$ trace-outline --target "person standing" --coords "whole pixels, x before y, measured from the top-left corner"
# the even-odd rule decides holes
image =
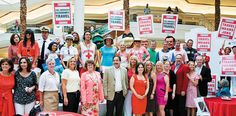
[[[149,59],[155,66],[156,62],[156,57],[157,51],[156,53],[156,48],[157,44],[156,46],[156,41],[151,41],[151,46],[152,47],[148,48],[148,51],[150,55],[150,59]]]
[[[117,56],[114,56],[113,59],[113,65],[112,67],[105,70],[104,75],[103,81],[104,91],[104,95],[106,100],[107,98],[107,116],[113,116],[114,110],[114,106],[116,109],[116,116],[122,116],[123,110],[123,106],[125,98],[125,97],[127,94],[128,81],[127,72],[126,68],[120,66],[121,58]]]
[[[168,75],[163,72],[163,63],[160,61],[159,60],[156,64],[156,84],[157,82],[156,90],[156,94],[157,104],[159,105],[158,114],[161,116],[165,116],[165,112],[164,110],[167,103],[168,97],[169,80],[169,79]]]
[[[122,57],[121,58],[121,66],[126,67],[124,68],[128,68],[128,63],[129,55],[127,51],[126,52],[126,47],[124,41],[121,41],[119,44],[119,48],[121,48],[117,51],[116,56]]]
[[[134,56],[134,55],[130,57],[129,61],[128,72],[127,71],[128,75],[128,92],[125,98],[124,105],[124,115],[127,116],[132,116],[132,105],[131,101],[133,100],[131,100],[132,96],[132,92],[130,88],[130,81],[131,77],[135,74],[136,68],[138,61],[138,60],[137,56]]]
[[[91,37],[91,32],[89,31],[85,31],[83,36],[83,40],[85,41],[81,42],[80,43],[77,47],[77,48],[79,52],[79,59],[78,59],[80,63],[81,64],[79,70],[81,76],[82,74],[82,73],[86,71],[84,66],[87,59],[88,60],[93,60],[96,64],[97,60],[97,49],[96,45],[92,42]]]
[[[198,96],[201,96],[206,97],[208,93],[208,82],[211,82],[212,79],[211,74],[211,70],[205,66],[203,64],[203,57],[199,55],[196,58],[196,64],[197,62],[196,71],[199,76],[198,87]]]
[[[113,42],[113,37],[112,39],[111,35],[107,35],[104,40],[104,44],[105,44],[104,46],[100,48],[100,53],[101,53],[100,57],[101,61],[100,66],[100,71],[102,71],[104,73],[105,70],[111,67],[112,67],[112,60],[114,59],[112,59],[115,55],[117,51],[116,47],[112,46]]]
[[[164,63],[164,61],[170,61],[172,65],[175,61],[175,58],[174,53],[170,50],[168,49],[168,45],[166,41],[164,41],[163,45],[163,49],[161,51],[157,52],[156,61],[160,61]]]
[[[182,60],[183,56],[181,54],[177,54],[176,57],[176,61],[174,65],[172,65],[172,71],[174,71],[176,75],[176,105],[177,109],[175,113],[173,114],[177,114],[181,116],[185,116],[186,114],[185,106],[186,102],[186,94],[189,78],[188,80],[187,74],[189,71],[189,67],[184,64],[183,63],[183,58]]]
[[[99,116],[99,103],[104,101],[104,96],[103,91],[102,80],[99,72],[95,71],[95,64],[93,60],[87,60],[85,63],[85,67],[87,71],[82,74],[81,81],[81,101],[82,107],[81,109],[82,115],[86,115]]]
[[[27,29],[25,33],[25,35],[23,41],[20,41],[18,45],[18,48],[17,55],[19,58],[24,57],[28,57],[32,63],[32,67],[35,68],[37,65],[36,66],[37,62],[36,64],[39,54],[39,46],[37,42],[36,43],[34,33],[31,29]]]
[[[189,79],[189,80],[186,96],[187,96],[186,99],[187,115],[188,116],[195,116],[196,114],[196,105],[194,101],[195,98],[197,98],[197,89],[198,81],[199,77],[195,70],[195,65],[193,61],[191,61],[188,63],[189,69],[190,67],[190,71],[187,75],[187,76]]]
[[[8,58],[11,59],[15,66],[14,67],[17,68],[19,67],[15,67],[18,66],[18,59],[19,59],[17,55],[18,45],[18,44],[20,40],[20,38],[18,34],[12,34],[10,40],[11,45],[8,47]]]
[[[146,111],[145,115],[148,116],[153,116],[153,113],[157,112],[156,111],[156,101],[155,97],[156,83],[156,75],[153,67],[153,63],[151,61],[147,61],[145,64],[145,76],[148,77],[149,83],[149,88],[147,96],[147,104]]]
[[[67,65],[68,69],[65,69],[62,73],[62,89],[64,101],[63,104],[63,111],[66,111],[73,112],[77,113],[78,107],[80,100],[80,78],[78,70],[77,72],[76,63],[76,58],[72,57],[68,60]]]
[[[193,45],[193,41],[194,40],[191,39],[187,40],[187,48],[185,50],[187,54],[189,62],[190,61],[195,61],[196,59],[196,57],[198,54],[196,49],[192,47]]]
[[[13,62],[10,60],[5,58],[0,61],[0,67],[1,65],[0,72],[0,116],[14,116],[15,114],[15,110],[13,100],[13,96],[12,91],[14,87],[15,83],[14,74],[12,72],[14,68]]]
[[[46,60],[46,54],[48,51],[48,49],[47,49],[49,45],[52,41],[48,38],[49,34],[49,28],[45,26],[43,26],[39,29],[41,29],[41,34],[42,38],[41,38],[37,41],[39,45],[40,55],[39,53],[38,62],[38,68],[42,69],[41,70],[41,74],[44,70],[42,64],[44,64]]]
[[[144,64],[142,63],[138,63],[136,67],[135,75],[132,76],[130,80],[130,87],[132,91],[132,110],[134,115],[135,113],[135,116],[141,116],[146,112],[147,102],[147,96],[149,88],[149,81],[147,77],[145,77],[144,68]]]
[[[177,40],[175,45],[175,49],[173,51],[175,57],[177,54],[181,54],[183,57],[184,64],[185,63],[189,62],[188,61],[188,57],[186,51],[183,49],[181,49],[180,42],[181,44],[180,40]]]
[[[55,65],[55,60],[52,58],[48,58],[46,61],[47,67],[48,65],[48,70],[42,73],[42,76],[41,74],[39,82],[40,100],[40,104],[43,108],[43,111],[56,111],[58,110],[58,106],[59,100],[58,94],[60,79],[58,73],[54,71]]]
[[[175,48],[175,43],[176,41],[174,37],[172,36],[168,36],[165,38],[165,42],[166,41],[168,45],[168,49],[170,50],[174,50]]]
[[[73,36],[70,34],[69,34],[65,36],[66,40],[66,46],[62,47],[60,51],[60,57],[62,65],[64,68],[68,68],[66,65],[68,61],[71,57],[74,57],[76,60],[77,62],[78,56],[78,52],[77,48],[73,47]]]
[[[176,77],[175,73],[171,70],[171,63],[169,61],[165,61],[163,65],[164,65],[163,71],[167,76],[168,74],[169,79],[169,83],[168,94],[168,98],[167,103],[165,107],[166,115],[168,116],[172,116],[174,115],[175,103],[175,99],[174,101],[176,90]],[[177,42],[176,43],[177,45]]]
[[[148,51],[145,47],[141,46],[141,39],[139,38],[135,38],[134,41],[134,46],[130,51],[129,56],[130,56],[134,55],[138,57],[138,61],[144,63],[150,59],[150,55]]]
[[[19,68],[15,73],[15,79],[14,96],[14,102],[16,113],[16,114],[20,115],[29,114],[29,113],[34,106],[35,105],[36,97],[35,92],[36,94],[35,88],[36,90],[37,82],[37,78],[35,72],[34,72],[31,70],[32,66],[30,60],[27,58],[23,57],[19,59]]]

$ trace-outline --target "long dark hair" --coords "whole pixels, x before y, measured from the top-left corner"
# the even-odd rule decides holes
[[[30,72],[32,67],[32,63],[30,61],[27,57],[23,57],[19,59],[19,69],[17,69],[21,72],[23,70],[21,66],[21,62],[24,58],[26,60],[27,64],[27,72]]]
[[[27,39],[26,35],[29,34],[31,35],[30,42],[31,42],[31,46],[32,48],[35,43],[35,38],[34,33],[31,29],[27,29],[25,32],[25,34],[23,42],[23,46],[26,47],[27,45]]]
[[[20,41],[20,36],[19,35],[14,33],[14,34],[11,35],[10,40],[11,45],[16,45],[15,40],[14,42],[15,36],[16,35],[17,35]]]
[[[1,60],[0,63],[0,67],[3,63],[7,62],[8,63],[10,67],[8,71],[10,74],[14,69],[14,65],[12,61],[12,60],[5,58]],[[1,66],[0,71],[2,71],[2,67]]]
[[[143,63],[141,62],[137,63],[137,64],[136,68],[135,73],[138,74],[138,68],[141,64],[143,67],[144,68],[145,67]],[[142,74],[145,75],[145,72],[144,69]]]

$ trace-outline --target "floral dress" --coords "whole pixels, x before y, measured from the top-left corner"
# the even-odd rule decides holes
[[[83,115],[88,116],[99,116],[99,102],[103,100],[104,100],[102,84],[101,79],[101,77],[96,74],[95,73],[91,74],[87,72],[85,73],[83,73],[81,79],[81,85],[82,103],[82,107],[81,111]]]

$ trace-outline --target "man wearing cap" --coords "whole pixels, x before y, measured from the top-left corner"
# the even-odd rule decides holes
[[[49,44],[52,42],[49,38],[48,40],[49,30],[49,28],[45,26],[44,26],[40,28],[41,30],[42,35],[42,39],[39,39],[38,42],[40,50],[40,55],[38,59],[38,66],[41,70],[42,73],[43,71],[42,64],[45,63],[46,59],[45,60],[46,56],[45,56],[48,51],[48,49],[47,49]]]
[[[77,48],[73,47],[73,36],[70,34],[69,34],[65,36],[66,44],[65,46],[61,48],[60,53],[60,57],[62,62],[61,62],[63,67],[66,68],[67,68],[67,64],[68,60],[72,57],[76,57],[75,58],[77,62],[78,56],[78,52]]]
[[[141,46],[141,39],[139,38],[135,38],[134,41],[134,46],[130,51],[129,57],[130,56],[134,55],[138,57],[138,61],[141,62],[145,63],[147,61],[150,59],[150,55],[147,49],[143,46]]]

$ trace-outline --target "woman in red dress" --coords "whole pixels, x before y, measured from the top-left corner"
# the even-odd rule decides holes
[[[146,112],[147,100],[147,96],[149,88],[149,82],[147,77],[145,77],[144,70],[144,64],[142,63],[138,63],[136,67],[136,75],[134,75],[131,77],[130,84],[130,88],[132,91],[133,92],[132,97],[132,106],[133,114],[135,114],[135,116],[141,116]]]
[[[12,73],[14,66],[12,61],[7,59],[2,59],[0,62],[1,69],[0,74],[0,116],[14,116],[15,114],[15,112],[13,102],[13,97],[12,90],[14,87],[14,74]]]

